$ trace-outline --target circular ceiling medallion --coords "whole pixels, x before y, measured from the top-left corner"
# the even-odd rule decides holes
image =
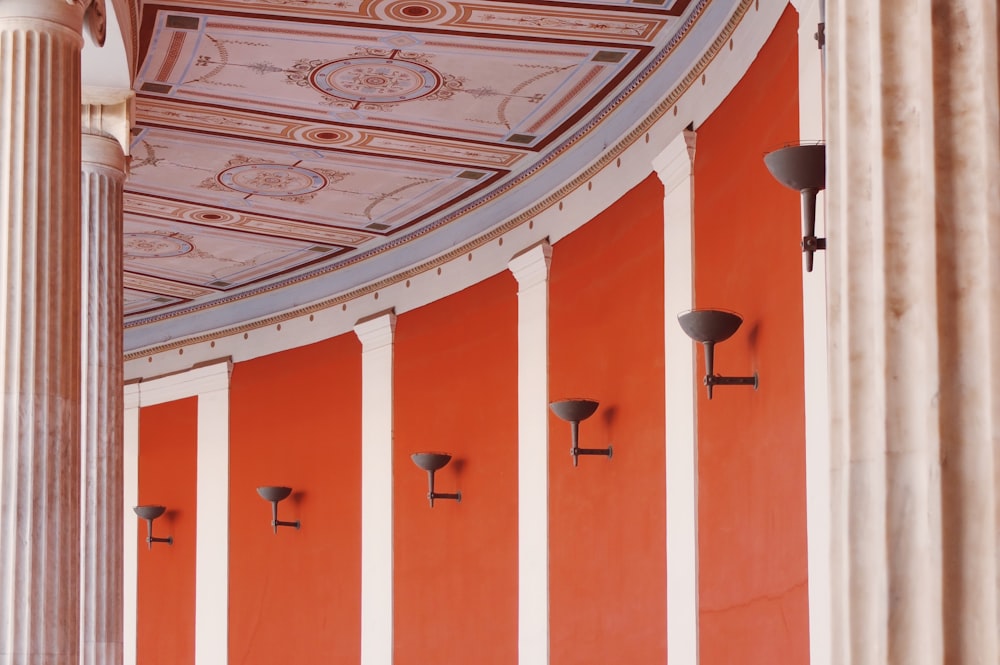
[[[168,258],[183,255],[193,250],[193,244],[176,237],[151,233],[128,233],[123,235],[123,253],[125,258]]]
[[[232,221],[236,217],[228,213],[201,211],[197,211],[191,214],[191,218],[197,221],[201,221],[213,223],[225,222]]]
[[[352,135],[345,131],[337,129],[310,129],[303,133],[303,138],[309,141],[331,144],[344,143],[351,139]]]
[[[423,23],[435,21],[440,21],[447,16],[454,13],[454,9],[450,9],[447,5],[431,0],[401,0],[392,2],[379,7],[378,12],[386,18],[408,23]]]
[[[410,61],[373,57],[356,57],[329,62],[315,69],[310,75],[310,83],[318,90],[333,97],[351,102],[390,103],[414,100],[434,92],[441,86],[442,76],[430,67]]]
[[[323,188],[327,183],[325,177],[314,171],[302,167],[274,164],[245,164],[226,169],[218,174],[217,179],[224,186],[235,191],[256,195],[269,196],[295,196],[313,193]]]

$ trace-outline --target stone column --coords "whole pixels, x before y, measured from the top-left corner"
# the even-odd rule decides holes
[[[86,3],[63,0],[5,0],[0,3],[0,348],[0,374],[3,384],[3,405],[0,411],[0,650],[1,665],[77,665],[79,645],[79,585],[81,305],[80,92],[82,29]]]
[[[997,4],[992,0],[872,1],[827,0],[828,263],[831,379],[831,526],[832,664],[960,665],[1000,662],[998,607],[1000,445],[1000,142]]]
[[[81,606],[81,663],[85,665],[120,665],[122,661],[123,505],[123,416],[122,405],[123,383],[122,245],[123,193],[126,163],[123,147],[113,136],[128,124],[130,99],[114,104],[84,103],[82,110],[82,182],[83,252],[82,279],[85,316],[82,329],[83,375],[82,415]]]

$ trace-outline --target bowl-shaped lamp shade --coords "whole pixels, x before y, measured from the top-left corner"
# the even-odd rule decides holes
[[[724,341],[730,337],[738,330],[742,323],[742,318],[738,314],[722,310],[704,309],[697,309],[688,311],[678,315],[678,321],[683,331],[696,342],[705,343],[716,343]]]
[[[166,509],[164,505],[140,505],[133,508],[137,516],[145,521],[147,525],[147,534],[146,541],[148,549],[152,549],[152,544],[158,542],[163,543],[172,544],[172,536],[164,538],[160,537],[154,537],[153,532],[153,521],[163,515]]]
[[[817,193],[825,188],[825,165],[826,153],[824,144],[788,146],[765,155],[764,160],[769,171],[778,182],[801,193],[803,235],[801,246],[805,256],[806,272],[812,272],[815,252],[826,249],[826,239],[815,236]]]
[[[301,521],[283,521],[278,519],[278,503],[288,497],[292,493],[292,488],[285,486],[261,486],[257,488],[258,494],[265,500],[271,503],[271,508],[272,514],[271,525],[276,535],[279,526],[284,526],[293,527],[297,529],[301,527]]]
[[[443,452],[420,452],[411,454],[411,458],[415,465],[427,472],[428,480],[428,490],[427,497],[432,508],[436,499],[449,499],[461,502],[461,492],[449,493],[441,493],[435,491],[435,482],[434,475],[436,471],[442,468],[449,463],[451,459],[451,455]]]
[[[597,400],[582,398],[574,398],[555,401],[549,404],[551,410],[560,418],[569,422],[579,422],[588,418],[597,410],[599,403]]]
[[[159,505],[143,505],[139,506],[135,506],[134,511],[138,517],[148,520],[153,520],[163,515],[165,511],[165,506]]]
[[[809,145],[793,145],[772,152],[764,156],[765,164],[772,175],[778,182],[792,189],[800,192],[804,190],[821,190],[825,188],[825,167],[826,155],[825,144],[811,144]]]
[[[449,463],[452,456],[446,453],[434,452],[419,452],[411,455],[411,459],[418,467],[426,471],[432,472],[440,469]]]
[[[578,466],[578,456],[583,455],[604,455],[610,458],[613,452],[612,447],[598,449],[584,448],[579,447],[579,426],[580,422],[590,417],[597,409],[600,403],[596,400],[583,398],[574,398],[554,401],[548,405],[556,416],[570,423],[571,427],[571,439],[572,443],[571,452],[574,466]]]
[[[280,502],[289,496],[292,491],[290,487],[280,486],[262,486],[257,488],[258,494],[264,499],[271,502]]]

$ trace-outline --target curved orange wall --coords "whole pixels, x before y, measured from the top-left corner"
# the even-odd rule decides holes
[[[246,665],[282,663],[358,663],[360,659],[360,481],[361,466],[360,399],[361,366],[359,341],[350,333],[323,342],[234,365],[231,388],[230,489],[230,662]],[[270,504],[259,497],[255,488],[261,485],[291,485],[294,495],[279,504],[279,520],[301,520],[301,531],[285,526],[272,533]]]
[[[509,665],[517,662],[517,308],[515,279],[505,272],[460,292],[398,317],[395,346],[394,495],[394,665],[464,663],[479,665]],[[427,503],[427,474],[412,463],[409,454],[420,451],[444,451],[454,455],[450,464],[436,474],[437,492],[463,491],[462,503],[440,499],[432,509]]]
[[[716,372],[726,375],[743,375],[759,370],[761,389],[721,386],[709,402],[702,387],[698,393],[700,653],[702,665],[762,665],[808,663],[808,629],[802,315],[802,260],[798,245],[801,235],[798,195],[775,182],[762,163],[763,154],[798,138],[797,55],[797,14],[789,7],[745,78],[697,131],[695,167],[695,299],[698,306],[736,310],[744,316],[744,326],[729,340],[716,347]],[[704,374],[703,353],[698,350],[698,372]],[[809,279],[824,279],[815,272]]]
[[[139,504],[164,504],[168,511],[154,522],[154,537],[173,536],[174,544],[156,543],[149,550],[146,543],[147,528],[144,520],[139,520],[138,530],[137,599],[137,660],[144,665],[189,665],[194,664],[195,602],[197,420],[197,398],[193,397],[141,408],[139,416],[140,450],[138,469]],[[125,519],[139,519],[130,510]]]
[[[550,548],[551,664],[558,665],[665,662],[666,654],[666,603],[663,291],[663,188],[653,174],[607,210],[554,246],[550,288],[550,398],[589,397],[601,401],[597,412],[580,426],[580,447],[598,448],[613,443],[614,458],[580,457],[578,468],[572,466],[570,425],[550,414]]]

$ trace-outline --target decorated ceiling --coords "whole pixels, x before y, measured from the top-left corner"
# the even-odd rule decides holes
[[[576,0],[569,2],[402,0],[205,0],[198,2],[145,2],[142,7],[135,126],[126,192],[124,241],[126,338],[169,321],[180,334],[199,332],[344,292],[424,260],[497,225],[580,170],[683,79],[733,12],[736,0]]]

